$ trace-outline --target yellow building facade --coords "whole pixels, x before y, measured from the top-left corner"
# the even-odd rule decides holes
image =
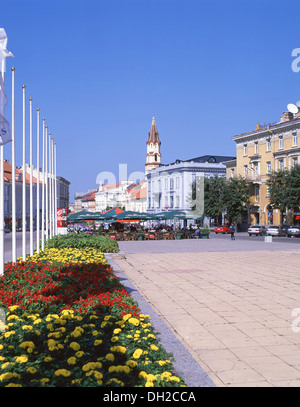
[[[300,110],[295,114],[288,112],[283,113],[278,123],[266,126],[257,125],[255,130],[237,135],[233,136],[232,139],[236,144],[236,159],[226,163],[227,171],[227,177],[241,176],[247,179],[250,184],[250,203],[247,207],[246,216],[245,215],[242,223],[267,225],[271,224],[278,225],[284,223],[291,224],[295,222],[290,213],[281,213],[280,210],[272,208],[269,199],[269,193],[267,183],[269,173],[274,170],[289,169],[300,163]]]

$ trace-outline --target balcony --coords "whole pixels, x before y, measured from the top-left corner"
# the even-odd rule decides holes
[[[260,175],[253,172],[254,173],[247,173],[247,175],[245,175],[246,180],[250,182],[261,182],[261,177]]]

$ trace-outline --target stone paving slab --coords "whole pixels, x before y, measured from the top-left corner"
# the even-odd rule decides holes
[[[243,249],[245,245],[233,250],[222,242],[223,251],[215,251],[211,245],[208,251],[203,250],[196,252],[194,248],[185,252],[152,252],[158,247],[149,244],[144,253],[131,246],[132,253],[126,252],[128,245],[120,245],[121,253],[112,255],[113,259],[146,301],[189,352],[217,387],[239,386],[273,386],[300,387],[300,333],[293,329],[293,310],[300,308],[300,250],[289,245],[287,250],[260,248],[247,242],[247,250]]]

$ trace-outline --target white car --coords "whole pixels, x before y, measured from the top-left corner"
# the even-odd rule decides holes
[[[288,237],[300,237],[300,226],[298,225],[294,225],[296,226],[292,226],[288,229],[287,234]]]
[[[261,236],[265,235],[266,231],[266,230],[265,226],[257,225],[253,225],[248,228],[248,232],[249,236],[255,235],[258,236],[260,235]]]
[[[287,234],[288,226],[284,225],[280,225],[276,226],[269,226],[267,230],[267,234],[269,235],[276,236],[286,236]]]

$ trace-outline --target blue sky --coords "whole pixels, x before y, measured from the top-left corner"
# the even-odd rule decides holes
[[[34,112],[39,108],[57,144],[57,172],[71,182],[70,197],[73,202],[74,192],[83,192],[97,187],[96,178],[99,172],[110,171],[117,175],[119,164],[127,163],[129,172],[144,171],[147,135],[151,125],[153,108],[161,141],[162,163],[168,163],[178,159],[187,159],[208,154],[235,156],[235,146],[231,136],[255,129],[257,122],[276,122],[288,104],[300,100],[299,84],[300,74],[292,71],[292,49],[300,47],[299,30],[299,1],[233,0],[50,0],[1,0],[0,27],[5,28],[8,38],[8,48],[15,56],[7,60],[6,89],[9,101],[6,111],[8,121],[11,114],[11,66],[16,67],[16,113],[17,165],[22,165],[22,85],[26,84],[26,98],[32,97]],[[11,146],[6,146],[4,155],[11,160]]]

